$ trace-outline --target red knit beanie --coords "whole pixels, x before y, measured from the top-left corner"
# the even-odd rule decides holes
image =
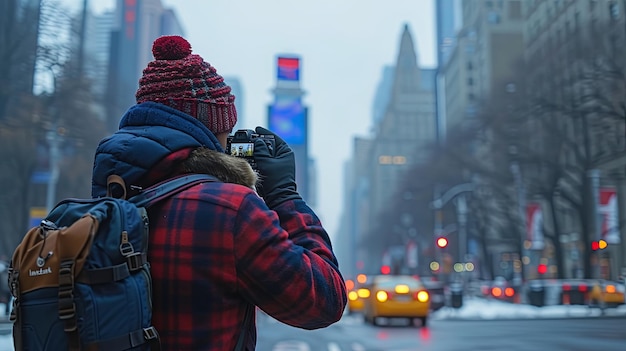
[[[139,88],[136,93],[136,103],[151,101],[164,104],[197,118],[215,134],[231,131],[237,121],[237,115],[234,102],[235,97],[231,93],[231,88],[224,83],[224,79],[217,73],[216,69],[202,59],[199,55],[193,54],[189,42],[180,36],[162,36],[154,41],[152,50],[155,60],[149,63],[139,81]]]

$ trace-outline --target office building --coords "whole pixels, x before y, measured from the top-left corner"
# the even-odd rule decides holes
[[[114,16],[114,20],[111,38],[109,62],[109,76],[107,88],[107,123],[109,131],[116,131],[120,118],[126,110],[136,102],[134,97],[142,71],[153,58],[151,48],[155,39],[163,35],[184,35],[182,28],[174,12],[163,7],[161,0],[118,0]]]

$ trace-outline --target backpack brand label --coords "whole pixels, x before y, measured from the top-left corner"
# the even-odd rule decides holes
[[[37,270],[29,270],[29,276],[33,277],[35,276],[39,276],[43,275],[52,274],[52,270],[51,267],[46,267],[48,268],[41,268]]]

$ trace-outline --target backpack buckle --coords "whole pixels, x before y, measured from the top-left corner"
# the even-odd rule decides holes
[[[130,271],[135,271],[141,269],[146,262],[145,255],[140,252],[136,252],[126,256],[127,263]]]
[[[132,244],[129,240],[127,231],[122,231],[121,236],[121,241],[119,249],[121,254],[126,257],[134,253],[134,249]]]
[[[158,338],[158,334],[155,327],[151,326],[147,328],[145,328],[143,329],[144,339],[150,341],[148,340],[153,340]]]

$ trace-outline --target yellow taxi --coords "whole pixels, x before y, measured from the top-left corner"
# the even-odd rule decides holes
[[[407,318],[411,323],[416,319],[421,319],[421,326],[426,326],[430,308],[430,295],[421,280],[417,277],[409,275],[377,275],[370,278],[365,287],[369,289],[369,297],[364,299],[363,310],[362,312],[366,323],[370,323],[374,325],[378,325],[378,318]]]
[[[616,282],[608,281],[597,281],[593,283],[588,297],[591,305],[608,306],[615,306],[620,305],[625,303],[625,292],[624,285]]]
[[[346,287],[348,294],[348,313],[352,314],[361,312],[363,309],[363,304],[364,300],[370,296],[370,290],[363,286],[367,283],[367,275],[363,274],[359,274],[355,281],[351,280],[346,280]]]

